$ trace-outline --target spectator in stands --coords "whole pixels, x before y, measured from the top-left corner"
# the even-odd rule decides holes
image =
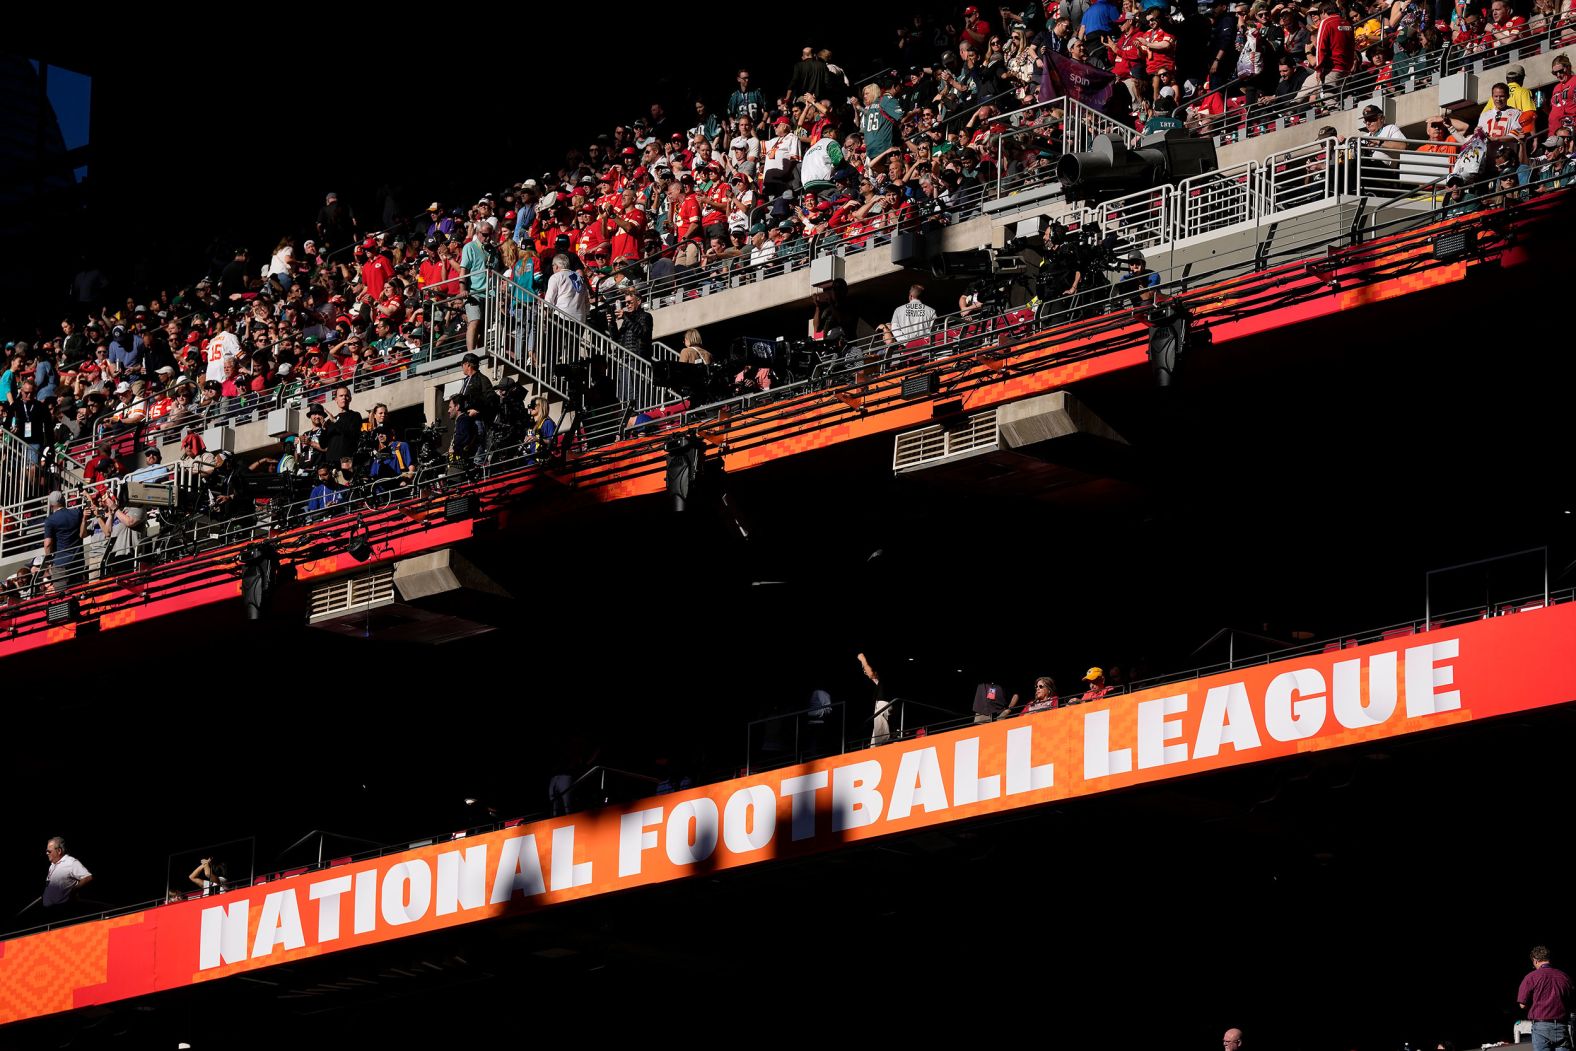
[[[880,677],[867,659],[865,654],[861,652],[856,657],[862,673],[872,686],[873,709],[871,747],[884,744],[891,740],[890,719],[889,715],[891,702],[886,699]]]
[[[1530,181],[1539,184],[1539,188],[1544,191],[1571,185],[1576,173],[1576,158],[1572,155],[1571,140],[1576,131],[1569,127],[1564,127],[1543,140],[1543,152],[1539,155],[1530,175]]]
[[[928,336],[932,331],[937,315],[935,309],[925,304],[922,299],[925,290],[922,285],[914,284],[910,287],[907,300],[893,311],[890,324],[893,337],[899,343]]]
[[[128,480],[148,484],[157,484],[167,481],[169,477],[169,469],[162,464],[162,454],[159,448],[155,446],[150,446],[145,449],[143,454],[144,460],[143,465],[133,471],[127,476]]]
[[[1042,711],[1056,709],[1059,705],[1059,700],[1053,678],[1049,676],[1041,676],[1036,679],[1033,695],[1029,702],[1023,709],[1023,714],[1030,714]],[[1017,707],[1017,699],[1016,694],[1013,699],[1013,706]]]
[[[1451,134],[1446,119],[1442,117],[1432,117],[1425,124],[1426,143],[1417,147],[1417,152],[1439,154],[1453,158],[1459,153],[1460,145]]]
[[[1079,699],[1080,703],[1101,699],[1109,694],[1111,687],[1107,685],[1104,671],[1099,667],[1091,667],[1086,673],[1082,680],[1088,683],[1089,687]]]
[[[1509,106],[1509,86],[1501,81],[1491,87],[1491,101],[1485,105],[1478,119],[1476,127],[1481,130],[1491,139],[1495,140],[1507,138],[1519,139],[1521,135],[1521,112]]]
[[[48,503],[50,512],[45,520],[43,530],[43,552],[50,565],[50,579],[54,591],[63,591],[78,581],[86,568],[82,541],[88,524],[81,507],[67,507],[63,493],[58,490],[49,494]]]
[[[1308,77],[1308,72],[1288,58],[1283,58],[1278,65],[1278,77],[1274,93],[1277,100],[1295,97],[1304,90]]]
[[[1576,1008],[1576,988],[1567,974],[1551,965],[1549,949],[1539,944],[1529,954],[1534,969],[1522,979],[1516,998],[1532,1023],[1532,1051],[1570,1050],[1573,1046],[1570,1024],[1572,1013]]]
[[[576,321],[584,321],[589,304],[589,289],[583,277],[571,268],[569,257],[566,253],[556,253],[551,260],[552,271],[543,298],[551,306],[561,311]]]
[[[491,255],[489,249],[491,243],[484,223],[477,223],[472,235],[462,251],[460,258],[460,266],[464,276],[466,332],[466,349],[473,352],[478,344],[487,292],[487,275]]]
[[[1538,104],[1532,92],[1524,86],[1525,70],[1520,64],[1513,64],[1506,67],[1504,73],[1508,89],[1508,105],[1522,114],[1525,122],[1529,114],[1535,115]],[[1534,129],[1525,125],[1523,131],[1530,134]]]
[[[50,408],[36,398],[36,384],[30,376],[21,381],[19,396],[7,408],[6,425],[27,447],[27,476],[30,487],[35,491],[41,487],[41,466],[44,449],[53,437]]]
[[[199,887],[204,897],[215,893],[222,893],[228,889],[227,869],[223,861],[214,857],[204,857],[189,875],[189,881]]]
[[[81,889],[89,884],[94,877],[80,862],[66,852],[66,845],[62,837],[56,836],[47,841],[46,850],[49,866],[41,902],[44,909],[67,913],[76,902]]]
[[[902,107],[891,95],[892,83],[884,78],[880,84],[866,84],[863,89],[865,105],[859,116],[858,123],[866,158],[866,172],[873,171],[901,146],[899,131],[904,115]]]
[[[654,322],[650,313],[643,308],[642,299],[638,292],[631,289],[624,293],[617,305],[617,340],[624,348],[643,360],[651,361]]]
[[[741,68],[737,71],[736,78],[737,88],[729,97],[726,106],[726,115],[729,120],[737,122],[742,116],[757,122],[765,115],[766,105],[763,93],[750,85],[751,77],[749,70]]]
[[[1576,76],[1572,72],[1572,61],[1565,52],[1555,56],[1551,64],[1551,74],[1556,81],[1550,92],[1548,118],[1548,128],[1551,134],[1557,132],[1562,128],[1576,125]]]
[[[319,242],[325,254],[349,244],[355,237],[358,224],[350,208],[339,200],[337,193],[331,192],[326,195],[324,207],[319,211],[316,221]]]
[[[1227,1030],[1223,1036],[1223,1051],[1240,1051],[1243,1040],[1243,1031],[1235,1027]]]
[[[1341,87],[1354,68],[1356,60],[1356,45],[1352,26],[1333,0],[1326,0],[1321,9],[1322,15],[1314,35],[1313,45],[1314,49],[1313,62],[1316,89],[1321,90],[1325,98],[1339,96]]]

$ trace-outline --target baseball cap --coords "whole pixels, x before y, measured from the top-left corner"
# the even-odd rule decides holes
[[[774,126],[780,126],[791,125],[791,120],[785,116],[779,116],[774,122]]]
[[[172,366],[166,365],[155,370],[156,374],[162,375],[165,374],[174,374],[175,370]]]
[[[115,393],[120,394],[130,392],[132,388],[129,382],[120,381],[115,388]]]
[[[319,345],[320,341],[319,336],[311,335],[304,338],[303,343],[304,346],[313,347]]]
[[[279,365],[277,371],[277,375],[289,375],[293,369],[292,363],[288,362],[284,362]]]
[[[1082,678],[1086,681],[1090,681],[1104,677],[1103,668],[1096,666],[1090,668]]]
[[[1524,69],[1520,64],[1506,67],[1505,74],[1507,80],[1518,81],[1524,79],[1525,73]]]
[[[307,412],[308,416],[321,415],[326,415],[326,409],[322,402],[315,402],[308,406]]]
[[[441,204],[435,201],[430,203],[427,209],[428,213],[436,213],[441,211]]]

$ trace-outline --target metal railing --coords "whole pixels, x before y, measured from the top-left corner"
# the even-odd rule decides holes
[[[1543,27],[1529,32],[1514,41],[1492,47],[1473,45],[1464,47],[1448,43],[1432,51],[1398,56],[1386,67],[1364,70],[1347,77],[1336,96],[1326,98],[1310,73],[1308,83],[1295,95],[1280,99],[1268,99],[1251,106],[1227,106],[1224,112],[1190,117],[1187,125],[1197,132],[1213,134],[1219,146],[1319,119],[1333,111],[1350,109],[1379,95],[1400,96],[1435,85],[1440,78],[1466,69],[1480,75],[1519,60],[1559,49],[1576,41],[1576,19],[1567,14]]]
[[[1419,188],[1440,183],[1449,176],[1458,153],[1466,148],[1464,144],[1405,139],[1384,139],[1366,136],[1356,136],[1348,140],[1345,150],[1345,167],[1351,171],[1352,192],[1359,196],[1384,199],[1402,197]]]
[[[1076,100],[1065,96],[1019,108],[1003,115],[998,119],[1007,125],[1007,129],[996,134],[993,152],[998,161],[997,177],[991,199],[1000,199],[1018,191],[1028,182],[1055,181],[1054,168],[1042,176],[1038,173],[1009,175],[1000,163],[1003,153],[1002,146],[1015,139],[1019,149],[1025,144],[1044,143],[1044,148],[1057,155],[1085,151],[1092,148],[1095,140],[1102,134],[1121,136],[1124,140],[1135,134],[1134,129]]]
[[[653,359],[642,358],[609,336],[530,293],[521,294],[506,276],[491,274],[484,306],[484,334],[488,352],[525,375],[531,383],[564,399],[572,399],[576,383],[585,380],[597,359],[604,363],[618,399],[636,406],[654,405],[661,400],[663,390],[656,383],[653,366],[657,347],[653,346]],[[664,345],[664,355],[677,356]],[[568,378],[579,371],[577,379]]]

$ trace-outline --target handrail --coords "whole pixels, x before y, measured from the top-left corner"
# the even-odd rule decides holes
[[[1525,34],[1516,40],[1490,47],[1474,45],[1463,48],[1447,41],[1439,48],[1409,56],[1397,56],[1387,67],[1367,69],[1349,76],[1341,86],[1340,97],[1332,103],[1321,98],[1321,91],[1312,76],[1298,93],[1284,99],[1268,99],[1251,106],[1228,108],[1223,113],[1198,115],[1187,123],[1195,131],[1210,130],[1222,146],[1238,140],[1245,133],[1250,136],[1274,130],[1284,120],[1293,123],[1314,119],[1332,110],[1350,108],[1350,102],[1369,99],[1378,94],[1402,95],[1427,87],[1447,75],[1468,68],[1481,72],[1576,42],[1576,17],[1567,12],[1543,28]]]

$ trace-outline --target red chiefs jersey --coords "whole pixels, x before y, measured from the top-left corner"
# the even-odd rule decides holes
[[[1159,44],[1170,44],[1169,49],[1162,51],[1153,51],[1146,54],[1147,71],[1152,74],[1162,70],[1174,70],[1176,66],[1176,37],[1163,28],[1157,28],[1140,34],[1142,41],[1153,47]]]
[[[640,259],[645,222],[645,213],[637,207],[626,210],[624,218],[631,223],[630,233],[619,228],[610,238],[611,252],[611,260],[615,262]]]

